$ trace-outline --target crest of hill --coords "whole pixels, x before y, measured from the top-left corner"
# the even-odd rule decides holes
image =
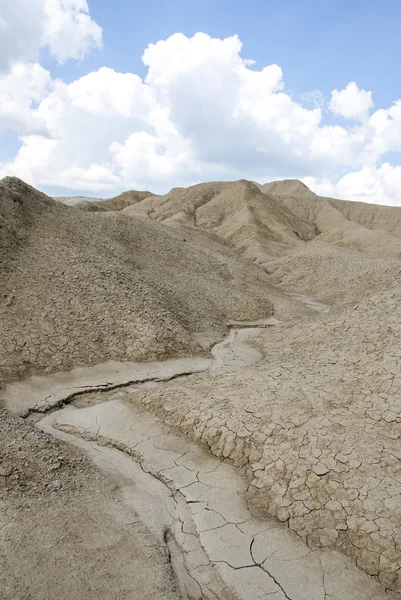
[[[16,178],[6,178],[0,181],[0,287],[2,291],[0,306],[1,339],[6,341],[0,345],[1,380],[6,381],[37,373],[62,370],[107,360],[144,360],[193,354],[202,350],[195,340],[197,333],[208,334],[213,341],[219,340],[226,330],[227,321],[265,318],[274,313],[268,276],[258,267],[250,265],[216,240],[185,239],[182,232],[140,217],[128,218],[120,213],[86,213],[53,200]]]
[[[97,202],[102,200],[102,198],[97,198],[85,196],[51,196],[51,198],[69,206],[73,206],[87,202]]]
[[[123,211],[131,215],[141,212],[156,220],[179,226],[191,226],[212,233],[239,251],[247,258],[262,263],[265,256],[279,256],[285,246],[292,245],[299,240],[311,240],[316,234],[314,226],[304,219],[291,212],[283,203],[264,193],[252,182],[241,180],[234,182],[216,182],[200,184],[186,188],[178,188],[171,190],[167,195],[148,198]]]
[[[142,214],[185,231],[196,230],[216,237],[249,260],[261,266],[269,273],[274,284],[300,293],[304,290],[306,281],[310,282],[309,291],[321,299],[336,303],[352,302],[363,294],[391,286],[391,277],[398,279],[400,270],[401,208],[350,202],[317,196],[304,184],[297,180],[277,181],[262,185],[242,180],[234,182],[215,182],[200,184],[186,188],[174,188],[167,195],[149,197],[123,210],[124,214],[133,215]]]
[[[117,196],[103,200],[93,201],[86,200],[75,204],[75,208],[86,211],[93,212],[119,211],[123,209],[139,202],[148,197],[154,195],[148,191],[141,191],[131,190],[122,193]]]
[[[296,179],[262,185],[261,189],[272,195],[295,214],[313,224],[319,233],[309,244],[301,244],[296,248],[291,248],[286,255],[265,263],[275,283],[282,287],[299,292],[306,288],[320,300],[333,304],[345,304],[362,298],[370,294],[390,289],[401,282],[401,208],[340,200],[318,196]]]
[[[384,206],[373,204],[354,202],[322,197],[315,194],[301,182],[296,180],[284,180],[263,185],[259,187],[264,193],[271,194],[278,199],[296,215],[314,224],[319,232],[318,240],[333,243],[341,247],[347,247],[369,253],[392,256],[400,255],[399,239],[401,235],[401,211],[399,207]]]

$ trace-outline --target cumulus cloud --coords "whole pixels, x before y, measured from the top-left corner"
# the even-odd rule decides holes
[[[41,48],[48,47],[51,54],[60,64],[70,58],[81,59],[92,49],[101,47],[102,41],[102,30],[90,17],[86,0],[0,0],[0,72],[6,72],[14,63],[27,62],[37,62]]]
[[[86,0],[42,0],[44,20],[43,43],[48,46],[52,55],[61,63],[70,58],[81,59],[90,51],[94,48],[99,48],[102,44],[102,31],[98,24],[93,21],[90,16]]]
[[[388,152],[401,152],[401,100],[396,100],[390,108],[386,109],[380,109],[373,113],[367,122],[363,133],[366,142],[363,152],[362,161],[370,165],[376,164],[380,157]]]
[[[47,136],[39,137],[34,130],[21,136],[22,146],[14,160],[0,169],[0,174],[7,173],[20,176],[34,185],[50,185],[65,186],[75,189],[101,190],[110,189],[118,183],[119,179],[114,172],[108,157],[112,144],[123,143],[130,131],[148,129],[148,114],[155,104],[149,89],[138,76],[131,74],[121,74],[105,67],[94,73],[91,73],[68,85],[60,81],[54,82],[53,89],[39,104],[36,110],[38,120],[46,125]],[[97,182],[92,176],[84,177],[84,172],[89,169],[98,176]]]
[[[326,99],[322,91],[318,89],[316,89],[308,92],[304,92],[301,96],[301,100],[307,105],[311,105],[315,108],[323,109],[326,105]]]
[[[286,177],[299,177],[323,195],[342,195],[356,198],[358,181],[365,181],[363,198],[387,198],[394,192],[398,175],[397,168],[380,164],[387,153],[401,150],[401,101],[397,101],[389,108],[369,113],[373,105],[371,92],[361,90],[352,82],[343,91],[334,90],[330,102],[331,111],[355,122],[328,126],[322,107],[296,102],[286,90],[282,70],[277,64],[257,67],[241,56],[242,43],[236,35],[222,40],[199,33],[190,38],[179,33],[149,46],[142,56],[148,72],[144,80],[132,73],[120,73],[104,67],[69,84],[52,80],[39,65],[25,65],[33,83],[20,97],[14,94],[20,105],[14,116],[14,126],[20,133],[22,146],[18,154],[6,164],[0,165],[0,174],[16,174],[37,186],[56,186],[108,195],[128,187],[147,188],[159,193],[178,185],[188,185],[202,180],[247,178],[262,181]],[[18,72],[10,71],[9,89],[18,88]],[[335,172],[348,172],[355,177],[336,181]],[[82,0],[74,0],[74,5],[82,10],[87,6]],[[3,106],[13,106],[12,91]]]
[[[302,181],[307,185],[317,194],[322,196],[339,198],[356,201],[388,205],[397,205],[401,206],[401,166],[394,166],[388,163],[384,163],[379,166],[364,166],[359,170],[348,173],[342,177],[335,183],[327,179],[306,178]]]
[[[356,172],[349,173],[340,179],[336,186],[336,190],[339,197],[380,204],[395,205],[401,205],[401,166],[393,166],[388,163],[384,163],[379,167],[372,167],[366,166]]]
[[[328,178],[323,178],[319,179],[312,176],[302,178],[303,183],[307,186],[316,194],[323,197],[337,197],[337,192],[336,187],[332,181]]]
[[[0,75],[0,132],[5,129],[13,129],[23,133],[28,131],[46,134],[46,121],[41,116],[36,108],[40,101],[45,98],[52,88],[53,84],[50,73],[38,64],[15,64],[7,75]]]
[[[355,82],[350,82],[345,89],[340,91],[336,89],[332,91],[329,107],[332,112],[336,115],[344,117],[346,119],[358,120],[362,121],[367,117],[369,110],[373,107],[372,92],[363,89],[359,89]]]
[[[49,161],[36,161],[28,149],[32,143],[37,144],[36,129],[22,138],[21,156],[30,153],[29,171],[35,185],[49,181],[48,173],[57,178],[69,167],[88,168],[95,163],[110,169],[111,176],[119,175],[124,185],[152,184],[158,190],[177,183],[189,183],[205,178],[226,178],[246,175],[253,178],[307,172],[316,169],[317,163],[323,168],[333,159],[335,147],[340,147],[336,158],[342,160],[346,153],[341,146],[348,143],[346,132],[339,127],[325,127],[324,138],[333,141],[326,147],[319,141],[321,116],[320,109],[308,110],[295,102],[284,91],[283,73],[276,64],[255,71],[240,57],[241,43],[236,36],[220,40],[201,33],[191,38],[178,34],[148,47],[142,57],[149,70],[145,81],[130,73],[123,74],[104,68],[89,74],[68,85],[56,81],[53,89],[37,108],[37,117],[45,124],[50,138],[56,141]],[[18,156],[6,169],[14,171],[23,167]],[[99,189],[115,181],[102,171],[106,181],[99,180]],[[71,188],[82,184],[81,176],[78,183],[71,179]]]
[[[242,45],[237,35],[223,40],[213,38],[201,32],[190,38],[179,33],[148,47],[143,56],[143,60],[148,69],[146,83],[152,88],[159,103],[169,109],[170,119],[181,136],[191,140],[198,161],[207,164],[230,164],[233,170],[248,169],[255,174],[268,170],[272,173],[281,173],[292,167],[300,170],[313,160],[313,150],[308,146],[311,134],[321,120],[320,109],[308,110],[295,102],[284,92],[283,71],[275,64],[256,70],[249,67],[249,61],[244,61],[240,54]]]

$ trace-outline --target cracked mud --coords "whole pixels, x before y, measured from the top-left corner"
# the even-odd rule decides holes
[[[276,512],[269,503],[278,486],[284,485],[285,476],[274,471],[286,460],[286,446],[269,447],[254,398],[250,407],[244,390],[256,369],[266,368],[264,363],[256,364],[268,350],[263,336],[257,340],[258,350],[246,344],[264,330],[249,323],[245,330],[233,329],[227,338],[215,346],[212,352],[214,360],[196,359],[139,365],[114,363],[43,378],[36,377],[10,386],[5,393],[9,407],[25,415],[31,413],[40,429],[81,448],[105,471],[122,476],[124,501],[133,508],[162,545],[166,544],[182,597],[195,600],[204,598],[231,599],[272,598],[276,600],[379,600],[397,597],[359,569],[345,556],[333,549],[330,517],[330,498],[319,508],[310,507],[310,512],[321,519],[322,524],[302,539],[290,530],[306,513],[301,513],[297,522],[291,514],[288,489],[297,507],[314,501],[314,489],[318,489],[317,502],[334,467],[323,452],[315,452],[308,483],[311,495],[306,495],[301,471],[295,472],[283,495],[286,513],[276,501]],[[227,377],[242,400],[241,421],[234,400],[230,404],[230,418],[223,417],[222,404],[227,402],[223,377]],[[304,424],[286,412],[285,419],[305,439]],[[265,322],[269,335],[280,335],[280,322]],[[349,465],[354,458],[343,445],[342,452]],[[302,458],[302,446],[291,446]],[[183,395],[192,397],[188,403],[182,401]],[[265,422],[277,427],[274,418]],[[241,369],[253,365],[252,371]],[[273,480],[265,480],[269,472]],[[286,521],[290,528],[278,521]]]

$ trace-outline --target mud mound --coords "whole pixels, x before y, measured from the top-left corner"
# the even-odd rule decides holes
[[[215,242],[212,250],[192,241],[185,241],[181,233],[143,218],[129,219],[120,213],[92,214],[63,205],[47,197],[15,178],[5,178],[0,183],[0,246],[1,262],[0,285],[2,292],[0,312],[1,336],[5,342],[0,349],[3,381],[22,377],[31,373],[47,372],[100,362],[108,359],[141,360],[192,354],[201,350],[193,334],[208,334],[212,340],[220,338],[229,319],[265,318],[273,312],[267,277],[262,271],[241,261],[228,250]]]
[[[400,259],[375,256],[371,253],[366,254],[344,247],[340,247],[316,240],[312,243],[294,251],[290,251],[283,257],[268,263],[266,268],[271,275],[271,282],[281,289],[301,294],[306,293],[315,297],[319,301],[332,305],[339,306],[357,302],[372,293],[376,293],[382,290],[390,290],[397,284],[401,285],[401,263]]]
[[[166,195],[147,199],[126,210],[130,215],[141,211],[158,221],[162,221],[178,226],[184,224],[212,233],[239,251],[247,258],[256,262],[263,262],[266,257],[279,255],[284,247],[297,244],[299,240],[310,240],[316,235],[314,226],[294,214],[282,203],[265,194],[254,184],[248,181],[241,180],[236,182],[201,184],[183,189],[174,189]]]
[[[108,479],[83,454],[34,428],[31,424],[11,416],[0,407],[0,583],[2,600],[57,598],[61,600],[81,599],[90,600],[131,597],[153,600],[177,600],[181,598],[169,560],[157,537],[143,525],[137,513],[116,501],[116,483]]]
[[[401,212],[399,207],[376,205],[358,202],[346,202],[341,200],[329,199],[330,204],[342,213],[347,220],[358,223],[365,228],[373,230],[389,231],[398,236],[401,236]]]
[[[14,178],[0,181],[0,275],[1,377],[3,381],[116,359],[141,361],[200,353],[222,338],[229,322],[267,319],[276,307],[276,319],[252,337],[260,362],[236,368],[235,348],[217,344],[229,353],[229,368],[160,381],[156,387],[139,386],[115,391],[119,400],[153,411],[162,422],[208,447],[211,453],[242,468],[247,478],[247,499],[254,509],[284,522],[304,539],[311,549],[333,547],[351,557],[357,565],[397,595],[401,590],[400,384],[401,209],[347,202],[317,196],[299,181],[289,180],[260,185],[245,181],[209,183],[174,189],[164,196],[153,196],[147,192],[128,192],[116,198],[75,208],[56,202]],[[19,483],[36,484],[30,460],[24,477],[24,456],[30,452],[23,447],[17,458],[18,475],[9,494],[18,499],[23,492]],[[60,481],[68,487],[73,478],[61,465]],[[43,409],[50,397],[47,392],[42,404],[32,403],[32,411]],[[18,437],[11,426],[5,425],[6,437]],[[33,539],[29,524],[20,531]],[[94,428],[98,437],[101,425],[95,419]],[[7,474],[12,456],[6,455]],[[31,387],[37,394],[38,379]],[[67,551],[75,556],[74,544]]]
[[[319,232],[316,239],[340,247],[376,256],[400,257],[401,213],[399,207],[390,207],[350,202],[317,196],[300,182],[284,181],[261,186],[262,190],[272,195],[295,214],[313,224]]]
[[[91,201],[85,200],[74,205],[78,209],[92,212],[119,211],[136,203],[141,201],[146,198],[155,195],[147,191],[140,191],[130,190],[119,195],[105,200]]]
[[[324,302],[339,305],[357,301],[372,293],[391,288],[401,283],[401,208],[364,204],[319,197],[299,182],[289,180],[263,185],[261,189],[266,190],[295,214],[313,224],[319,233],[310,243],[300,245],[274,260],[268,260],[263,264],[272,275],[272,281],[280,287],[301,293],[306,291]]]
[[[79,204],[84,204],[87,202],[98,202],[103,200],[102,198],[98,198],[85,196],[52,196],[53,199],[58,201],[69,206],[73,206]]]
[[[204,232],[232,247],[247,259],[261,266],[270,274],[272,283],[293,292],[315,294],[324,301],[340,304],[352,302],[368,293],[391,287],[393,280],[399,280],[401,251],[401,212],[399,208],[356,203],[319,197],[300,181],[287,180],[261,185],[241,180],[227,183],[218,182],[201,184],[187,188],[174,189],[164,196],[146,198],[125,209],[123,214],[134,215],[141,214],[187,232],[191,229]]]

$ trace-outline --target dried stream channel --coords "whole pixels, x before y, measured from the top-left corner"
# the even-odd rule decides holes
[[[21,415],[33,418],[40,429],[81,449],[104,471],[118,480],[122,499],[167,548],[183,599],[194,600],[208,599],[341,600],[383,600],[388,597],[378,582],[359,570],[344,556],[334,551],[322,549],[312,550],[299,538],[276,520],[251,514],[245,500],[246,484],[241,471],[225,460],[219,460],[204,448],[173,432],[158,418],[130,400],[130,394],[140,386],[154,386],[177,377],[190,377],[192,373],[243,368],[259,361],[263,355],[248,343],[259,333],[261,327],[280,326],[274,319],[263,322],[247,323],[245,328],[233,328],[225,340],[214,346],[211,359],[197,358],[150,363],[108,363],[43,377],[35,377],[10,385],[5,392],[8,408]]]

